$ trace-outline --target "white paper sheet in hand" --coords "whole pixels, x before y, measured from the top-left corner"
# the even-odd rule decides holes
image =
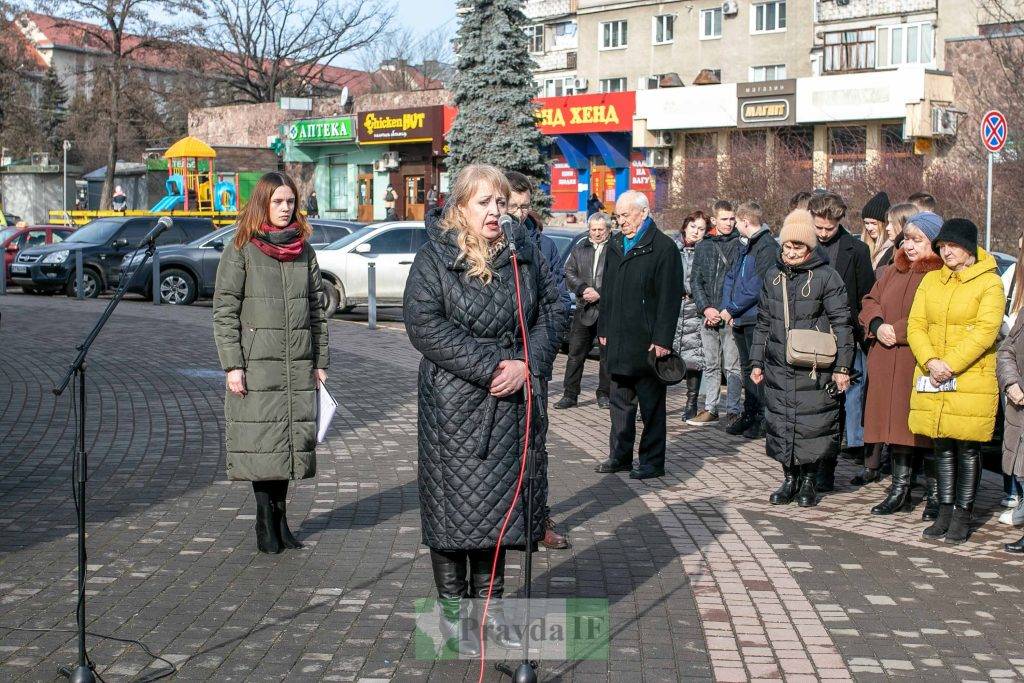
[[[324,384],[318,382],[317,389],[318,410],[317,415],[317,443],[323,443],[327,431],[334,416],[338,405],[336,401],[327,390]]]

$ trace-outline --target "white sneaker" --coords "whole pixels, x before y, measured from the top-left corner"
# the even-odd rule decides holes
[[[1011,508],[1015,508],[1021,503],[1021,499],[1015,494],[1010,494],[1001,499],[1000,504],[1002,507]]]
[[[1015,526],[1024,525],[1024,501],[1014,508],[1004,511],[1000,516],[998,521],[1003,524]]]

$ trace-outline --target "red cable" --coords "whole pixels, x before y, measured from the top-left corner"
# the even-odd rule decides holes
[[[526,395],[526,424],[523,451],[518,478],[511,505],[504,518],[497,540],[485,603],[480,625],[480,639],[481,647],[478,683],[483,683],[485,668],[485,653],[486,647],[485,626],[501,549],[501,544],[521,493],[529,450],[532,419],[532,405],[533,397],[531,387],[529,350],[520,283],[518,261],[514,252],[511,257],[514,273],[517,313],[527,371],[527,377],[524,387]],[[527,526],[527,521],[524,514],[524,533]],[[527,538],[525,543],[531,543],[532,539]]]

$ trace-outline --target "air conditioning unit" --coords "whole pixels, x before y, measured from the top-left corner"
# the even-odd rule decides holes
[[[721,9],[723,16],[733,16],[737,15],[739,10],[738,3],[734,0],[726,0],[722,4]]]
[[[400,164],[400,157],[398,151],[389,151],[382,154],[382,159],[387,169],[397,169]]]
[[[674,143],[674,134],[670,131],[660,131],[656,133],[656,137],[660,146],[667,147],[672,147]]]
[[[48,153],[40,152],[36,152],[31,154],[31,166],[49,166],[50,156]]]
[[[948,108],[942,107],[933,107],[932,112],[932,136],[955,136],[957,132],[958,117],[956,112]]]
[[[588,80],[584,78],[575,78],[573,84],[573,88],[575,92],[582,92],[588,90]]]
[[[380,173],[384,173],[388,171],[388,166],[384,159],[378,159],[373,162],[373,168],[375,172]]]
[[[645,165],[650,168],[669,168],[671,160],[671,151],[667,149],[647,149],[645,157]]]

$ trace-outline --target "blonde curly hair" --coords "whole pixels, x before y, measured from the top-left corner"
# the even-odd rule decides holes
[[[465,261],[469,267],[467,271],[469,276],[479,278],[484,284],[489,284],[494,277],[489,262],[489,245],[486,239],[476,233],[466,221],[464,211],[482,183],[500,195],[507,203],[511,190],[509,182],[503,172],[495,166],[487,164],[472,164],[463,168],[456,177],[451,189],[440,224],[443,229],[457,231],[456,241],[460,251],[460,259]]]

